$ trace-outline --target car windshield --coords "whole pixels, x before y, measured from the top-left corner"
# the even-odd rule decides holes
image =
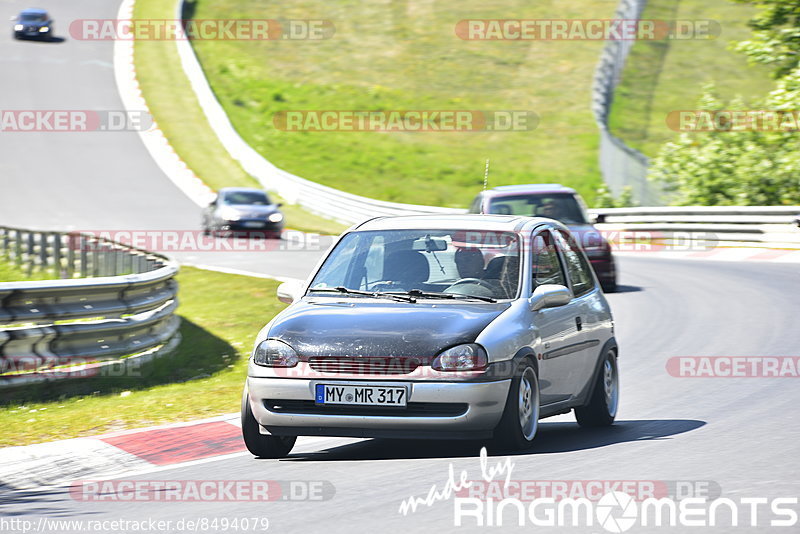
[[[566,224],[588,224],[585,208],[576,196],[570,193],[562,193],[558,194],[525,194],[504,196],[491,199],[488,212],[492,214],[534,216],[548,217],[562,222]]]
[[[47,18],[46,14],[42,14],[22,13],[20,16],[20,20],[24,22],[46,22]]]
[[[384,230],[353,232],[345,235],[325,261],[311,283],[310,293],[323,295],[337,288],[339,292],[354,291],[388,293],[411,293],[416,298],[457,298],[508,299],[516,297],[519,284],[519,240],[516,234],[509,232],[450,230]]]
[[[257,191],[238,191],[236,192],[231,192],[225,193],[223,202],[226,204],[239,205],[269,205],[270,203],[269,199],[265,193]]]

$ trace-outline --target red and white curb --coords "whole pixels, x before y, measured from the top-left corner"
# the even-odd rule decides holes
[[[661,259],[702,260],[733,262],[765,262],[795,264],[800,262],[800,250],[760,248],[728,248],[720,247],[714,249],[699,251],[678,251],[670,250],[648,251],[634,251],[614,252],[614,256],[629,257],[651,257]]]
[[[153,118],[153,126],[146,131],[138,132],[148,152],[167,177],[194,202],[201,207],[207,206],[214,197],[214,193],[188,166],[177,154]],[[134,40],[116,39],[114,43],[114,70],[117,86],[124,108],[130,112],[149,111],[137,79],[134,62]],[[135,0],[122,0],[117,16],[118,20],[131,20]]]
[[[151,471],[158,467],[169,466],[246,452],[242,439],[238,413],[208,419],[141,429],[129,430],[90,437],[78,438],[0,449],[0,485],[15,489],[27,489],[63,485],[75,480],[86,478],[110,477]]]

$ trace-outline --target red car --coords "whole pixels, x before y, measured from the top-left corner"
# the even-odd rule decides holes
[[[586,210],[585,203],[575,190],[556,184],[527,184],[523,185],[500,186],[477,194],[468,212],[475,213],[548,217],[560,221],[568,227],[581,248],[585,251],[605,292],[614,292],[617,287],[617,276],[615,263],[609,243],[592,224]]]

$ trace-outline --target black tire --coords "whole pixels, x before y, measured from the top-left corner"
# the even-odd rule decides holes
[[[243,439],[247,448],[254,456],[262,458],[282,458],[288,455],[296,442],[297,436],[274,436],[261,434],[259,430],[259,426],[252,413],[248,397],[247,389],[245,388],[242,401],[241,416]]]
[[[616,279],[603,282],[600,283],[604,293],[613,293],[617,291],[618,285]]]
[[[616,353],[611,349],[605,355],[596,377],[592,393],[587,403],[583,406],[574,409],[575,414],[578,424],[583,427],[602,427],[612,425],[616,417],[619,401],[619,377]]]
[[[518,367],[510,387],[503,415],[500,422],[494,430],[494,441],[497,446],[504,449],[515,450],[527,449],[531,446],[537,432],[540,409],[540,394],[537,371],[529,359],[524,359]],[[521,408],[525,403],[523,399],[526,389],[529,393],[527,402],[529,413],[527,417],[519,415]],[[524,419],[530,421],[530,427],[523,423]]]

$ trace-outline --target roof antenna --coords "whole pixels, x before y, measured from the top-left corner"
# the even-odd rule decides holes
[[[488,185],[489,167],[490,163],[490,159],[488,158],[486,159],[485,168],[483,190],[486,191]]]

